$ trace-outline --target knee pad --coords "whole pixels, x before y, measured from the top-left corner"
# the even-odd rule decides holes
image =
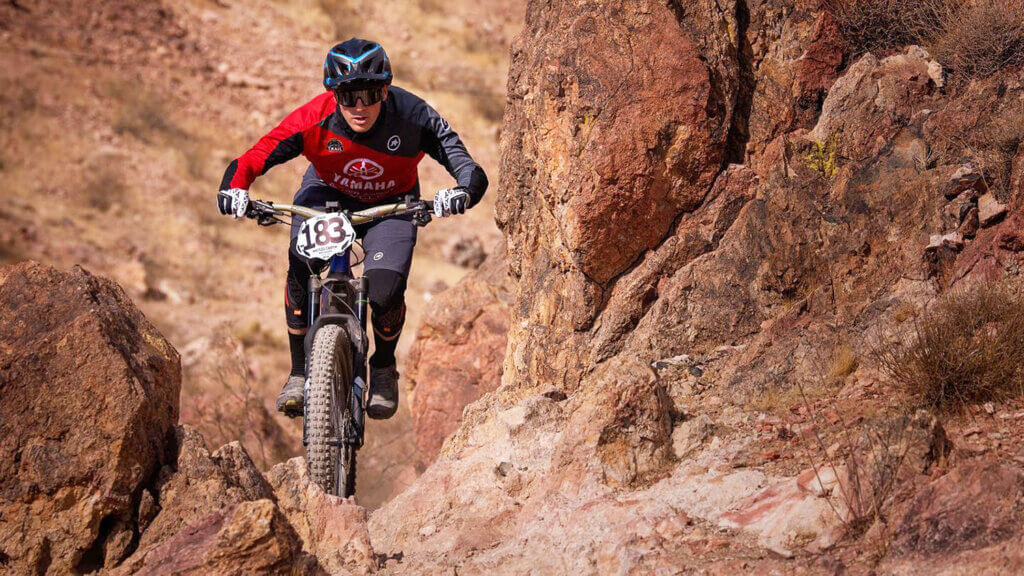
[[[375,334],[380,338],[387,340],[395,339],[401,332],[405,318],[404,294],[406,286],[406,278],[401,274],[390,270],[378,269],[368,270],[364,275],[369,279],[369,299],[372,312],[372,322]]]
[[[383,269],[371,269],[364,273],[369,282],[369,302],[374,313],[384,314],[404,306],[404,294],[407,282],[405,276],[395,271]]]
[[[285,290],[285,305],[286,323],[289,328],[300,329],[308,326],[308,284],[310,272],[306,264],[289,252],[289,266],[286,277]]]

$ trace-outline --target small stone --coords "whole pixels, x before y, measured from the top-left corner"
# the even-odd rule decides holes
[[[979,212],[977,207],[972,205],[968,207],[962,219],[960,226],[955,230],[965,238],[974,238],[979,230],[980,226]]]
[[[436,527],[432,524],[424,526],[420,529],[419,534],[424,537],[428,537],[432,535],[436,531]]]
[[[944,73],[941,65],[936,61],[932,60],[928,65],[928,75],[933,82],[938,88],[942,88],[944,85]]]
[[[961,250],[964,246],[962,233],[957,232],[953,232],[945,235],[932,235],[928,246],[926,247],[926,251],[933,251],[945,247],[957,251]]]
[[[983,404],[983,408],[986,413],[990,415],[996,414],[995,413],[995,408],[993,403],[991,402],[987,402]]]
[[[153,496],[149,490],[143,490],[139,505],[138,516],[138,522],[140,530],[145,530],[159,511],[158,507]]]
[[[672,434],[673,450],[678,458],[683,458],[690,455],[702,446],[704,442],[714,434],[715,425],[707,415],[701,414],[695,418],[677,425]]]
[[[1004,217],[1007,213],[1007,206],[1001,203],[990,193],[985,193],[978,200],[979,222],[980,226],[987,227],[996,223]]]
[[[973,163],[969,162],[958,169],[951,175],[948,181],[943,188],[943,194],[947,200],[951,200],[967,190],[985,188],[985,181],[989,180],[986,175],[976,167]]]
[[[495,473],[502,477],[506,477],[512,471],[513,467],[511,463],[506,461],[502,461],[495,469]]]

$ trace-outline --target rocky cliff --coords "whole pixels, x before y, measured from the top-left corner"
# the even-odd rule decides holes
[[[909,411],[873,355],[894,334],[905,334],[940,296],[973,284],[1018,276],[1022,262],[1024,86],[1018,67],[980,78],[958,75],[920,46],[892,45],[873,53],[851,44],[831,3],[794,1],[662,3],[637,0],[601,4],[567,1],[530,3],[525,29],[514,45],[508,88],[497,220],[505,235],[511,298],[501,386],[471,405],[445,408],[464,423],[445,442],[438,459],[413,486],[371,517],[371,536],[378,552],[404,558],[393,569],[432,571],[456,563],[460,572],[639,573],[707,569],[713,572],[874,570],[973,573],[995,565],[1021,567],[1020,530],[988,528],[1020,517],[1021,446],[1005,442],[1022,421],[1019,400],[969,409],[984,420]],[[968,503],[982,469],[1006,481],[1005,489],[975,510]],[[447,377],[419,377],[416,390],[459,396],[471,386]],[[473,340],[458,323],[450,333],[423,333],[422,349],[442,347],[446,339]],[[930,537],[957,545],[924,547]],[[444,301],[463,306],[462,291]],[[882,456],[901,454],[899,466]]]

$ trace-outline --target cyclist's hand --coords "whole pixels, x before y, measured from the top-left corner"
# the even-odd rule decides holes
[[[223,190],[218,193],[218,207],[221,214],[226,215],[232,215],[237,219],[245,217],[247,211],[249,206],[249,197],[247,191],[239,188],[235,188],[227,190]]]
[[[455,214],[462,214],[466,211],[470,198],[468,191],[465,187],[455,187],[457,188],[445,189],[440,190],[435,194],[433,202],[434,212],[437,217],[446,217]]]

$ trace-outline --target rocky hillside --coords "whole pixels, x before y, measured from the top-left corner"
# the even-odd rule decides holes
[[[472,319],[464,295],[510,292],[510,297],[481,297],[480,315],[506,306],[509,330],[500,383],[487,366],[444,372],[445,360],[426,351],[448,350],[452,360],[491,348],[493,323],[456,322],[422,329],[413,413],[420,414],[419,399],[479,397],[481,389],[497,388],[464,408],[452,401],[444,410],[463,425],[446,439],[437,460],[412,487],[371,516],[371,537],[378,552],[403,557],[396,571],[437,571],[455,563],[461,573],[671,573],[704,570],[715,573],[1000,573],[1022,569],[1021,501],[1024,458],[1020,358],[1012,352],[1022,324],[994,310],[1019,309],[1024,226],[1024,80],[1011,44],[998,67],[982,74],[949,51],[950,43],[975,44],[959,24],[998,10],[1021,30],[1020,13],[990,3],[952,12],[913,39],[935,50],[905,42],[900,19],[872,23],[894,34],[866,47],[849,4],[868,8],[885,4],[773,1],[670,3],[631,1],[600,5],[567,1],[529,4],[525,31],[513,45],[497,219],[506,239],[507,281],[480,273],[434,305]],[[922,399],[912,385],[981,385],[964,372],[965,358],[982,353],[986,334],[999,334],[1001,357],[1017,358],[1000,374],[996,355],[974,367],[1008,387],[1008,393],[977,394],[972,387]],[[943,347],[965,352],[925,378],[917,378]],[[983,477],[1001,486],[985,492]]]

